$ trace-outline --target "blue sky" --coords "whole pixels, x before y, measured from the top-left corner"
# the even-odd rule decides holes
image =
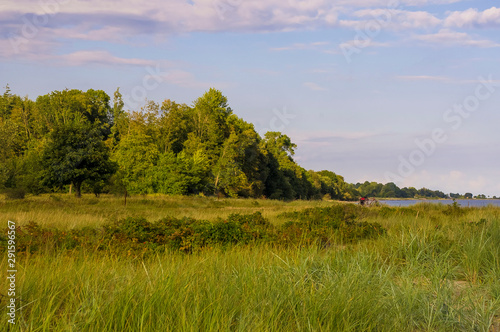
[[[211,87],[220,89],[237,115],[255,124],[257,131],[278,130],[288,134],[298,146],[295,158],[304,168],[317,170],[328,169],[342,175],[350,182],[366,181],[395,182],[400,186],[426,187],[451,192],[469,192],[500,196],[500,33],[500,10],[493,1],[427,0],[345,0],[335,1],[313,0],[202,0],[136,1],[18,0],[0,4],[0,83],[3,88],[8,83],[14,93],[34,99],[39,95],[62,89],[103,89],[111,95],[119,86],[129,109],[139,110],[146,98],[160,102],[167,99],[189,104]]]

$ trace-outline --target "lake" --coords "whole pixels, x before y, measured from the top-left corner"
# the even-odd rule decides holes
[[[427,203],[442,204],[447,205],[454,204],[452,199],[447,200],[442,199],[438,200],[439,199],[415,199],[413,200],[379,200],[379,202],[386,205],[399,207],[410,206],[419,203]],[[460,206],[465,207],[481,207],[489,205],[500,206],[500,199],[456,199],[456,201]]]

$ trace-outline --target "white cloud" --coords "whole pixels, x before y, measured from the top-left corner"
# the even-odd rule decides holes
[[[450,13],[445,20],[444,25],[448,27],[457,27],[461,28],[466,27],[496,27],[500,26],[500,8],[492,7],[488,9],[481,12],[476,9],[471,8],[464,11],[455,11]]]
[[[336,24],[338,8],[326,0],[292,0],[284,2],[280,0],[261,0],[253,1],[231,0],[171,0],[166,2],[129,0],[99,1],[95,0],[79,1],[58,0],[34,3],[28,0],[18,0],[0,7],[0,40],[5,40],[5,36],[13,35],[28,41],[30,45],[22,45],[24,49],[16,52],[21,57],[29,47],[41,50],[45,44],[47,49],[43,53],[55,53],[56,48],[68,40],[83,40],[104,41],[116,43],[130,42],[133,37],[162,39],[172,34],[201,31],[209,32],[228,31],[251,32],[286,31],[301,29],[312,29]],[[3,49],[0,53],[1,57],[12,57],[13,52]],[[319,47],[314,44],[309,47]]]
[[[126,37],[131,35],[130,32],[124,35],[124,29],[114,26],[107,26],[95,28],[91,27],[87,27],[79,26],[80,27],[65,28],[61,28],[51,29],[49,32],[52,38],[63,39],[76,39],[94,41],[106,41],[111,42],[122,43],[126,41]]]
[[[356,40],[352,40],[339,44],[339,48],[340,50],[345,49],[349,49],[353,48],[362,49],[369,47],[390,47],[392,43],[386,42],[379,42],[375,41],[372,39],[360,40],[362,39],[358,39]],[[330,50],[332,51],[327,51],[327,53],[337,54],[341,53],[339,51],[335,50]]]
[[[157,1],[121,0],[98,1],[94,0],[79,1],[57,0],[34,3],[30,0],[19,0],[9,2],[0,7],[0,37],[9,35],[24,36],[26,31],[35,28],[36,32],[34,38],[29,38],[22,52],[17,51],[18,57],[28,57],[32,53],[40,56],[54,54],[58,47],[69,40],[103,41],[117,43],[136,42],[138,38],[162,39],[172,34],[201,31],[212,32],[227,31],[250,32],[276,32],[322,28],[332,28],[364,29],[372,27],[373,23],[380,24],[379,28],[396,31],[438,28],[444,23],[433,14],[422,10],[416,11],[402,10],[403,6],[418,6],[453,3],[460,0],[401,0],[397,8],[388,8],[388,0],[339,0],[334,2],[326,0],[255,0],[251,1],[235,0],[171,0],[164,2]],[[482,12],[472,9],[462,12],[451,12],[446,19],[445,26],[468,26],[472,25],[487,26],[498,24],[500,20],[500,9],[493,7]],[[418,36],[414,39],[432,43],[440,43],[445,39],[445,46],[452,44],[485,47],[497,46],[492,41],[476,39],[447,30],[442,30],[434,34]],[[273,48],[274,51],[302,49],[321,49],[327,42],[320,42],[320,44],[308,43]],[[0,57],[6,58],[13,57],[13,52],[2,47],[0,51]],[[388,46],[388,43],[372,42],[369,46]],[[338,53],[337,49],[324,52]],[[350,41],[343,45],[348,46]],[[0,44],[4,44],[0,38]]]
[[[455,3],[460,2],[466,0],[401,0],[397,2],[393,2],[385,0],[337,0],[336,3],[337,5],[357,7],[386,7],[393,3],[398,4],[401,6],[416,6],[435,5]]]
[[[287,46],[271,48],[271,51],[280,51],[299,50],[310,50],[319,48],[323,46],[329,45],[329,42],[313,42],[311,43],[295,43],[291,45]]]
[[[75,26],[85,22],[99,22],[103,25],[127,27],[126,22],[133,26],[150,24],[164,33],[198,31],[219,31],[239,29],[239,30],[258,31],[266,30],[273,31],[279,31],[296,28],[302,26],[314,26],[320,24],[332,24],[336,22],[337,11],[328,0],[314,0],[310,1],[298,0],[283,1],[275,0],[244,1],[240,0],[194,0],[190,1],[178,0],[171,0],[167,2],[155,1],[146,2],[137,0],[105,1],[90,0],[86,1],[54,1],[55,6],[48,8],[44,7],[41,1],[37,6],[28,0],[20,0],[0,8],[3,13],[32,13],[45,16],[49,22],[71,17]]]
[[[339,25],[343,27],[366,30],[369,29],[386,29],[395,30],[418,29],[428,29],[438,26],[442,21],[426,11],[410,11],[385,8],[379,8],[377,9],[365,9],[356,11],[351,15],[364,20],[343,20],[339,21]]]
[[[106,51],[78,51],[70,54],[54,57],[54,58],[60,60],[66,64],[72,66],[78,66],[90,64],[115,65],[123,65],[146,66],[154,66],[158,64],[157,62],[150,60],[141,59],[133,58],[123,58],[117,57],[113,55]]]
[[[468,46],[484,48],[496,47],[500,46],[499,44],[490,40],[482,39],[475,39],[467,33],[453,31],[448,29],[441,29],[439,32],[431,34],[417,35],[413,37],[413,39],[427,43],[440,45],[441,46]]]
[[[57,45],[55,42],[38,39],[28,39],[21,36],[14,35],[9,38],[3,39],[0,38],[0,58],[33,59],[43,59],[45,55],[51,52]]]
[[[251,1],[235,0],[170,0],[165,2],[157,1],[121,0],[99,1],[95,0],[79,1],[55,0],[35,4],[30,0],[17,0],[0,7],[0,23],[8,21],[20,28],[23,15],[25,19],[33,21],[33,14],[38,15],[37,20],[44,23],[38,25],[53,27],[63,27],[73,32],[79,38],[86,38],[81,34],[86,34],[95,30],[100,31],[109,39],[120,38],[120,34],[126,35],[130,33],[145,34],[151,33],[166,34],[199,31],[287,31],[320,27],[337,26],[340,12],[349,14],[352,8],[379,7],[383,9],[373,9],[356,12],[355,17],[366,17],[370,15],[377,15],[387,10],[388,0],[342,0],[333,2],[326,0],[255,0]],[[421,11],[390,10],[394,15],[394,24],[403,27],[426,27],[435,25],[438,19],[428,13]],[[455,2],[451,0],[435,1],[420,0],[405,0],[400,2],[400,6],[438,4]],[[94,34],[89,39],[100,38]]]

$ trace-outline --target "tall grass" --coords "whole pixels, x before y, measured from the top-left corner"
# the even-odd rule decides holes
[[[144,217],[150,220],[157,220],[168,216],[177,217],[190,217],[198,219],[213,219],[217,217],[226,217],[233,213],[249,214],[260,210],[265,217],[278,223],[281,221],[275,217],[283,212],[312,207],[329,206],[332,202],[320,201],[295,201],[287,202],[274,200],[236,199],[218,199],[214,197],[198,197],[155,195],[127,197],[126,205],[123,198],[119,198],[111,195],[101,195],[98,199],[93,195],[88,194],[79,199],[71,195],[65,194],[52,194],[48,195],[32,196],[22,200],[8,200],[0,196],[0,219],[5,220],[14,220],[20,225],[26,224],[30,221],[34,221],[41,225],[62,228],[71,228],[87,226],[99,226],[108,222],[130,217]]]
[[[454,210],[442,206],[420,205],[410,208],[373,208],[360,210],[362,220],[382,223],[388,230],[385,236],[348,244],[338,244],[327,247],[315,245],[277,246],[265,243],[218,248],[206,248],[191,254],[167,252],[143,257],[89,249],[18,254],[18,285],[20,308],[16,330],[23,331],[500,331],[500,228],[499,209],[491,207],[476,209],[461,208]],[[279,213],[310,207],[317,203],[286,203],[258,201],[258,207],[263,207],[280,222]],[[252,201],[234,201],[234,205],[251,211]],[[210,203],[178,200],[177,204],[198,206]],[[0,261],[0,270],[7,271],[7,256],[3,254]],[[4,290],[7,282],[2,278],[0,285]],[[161,203],[145,203],[156,208]],[[0,315],[6,318],[4,305]]]

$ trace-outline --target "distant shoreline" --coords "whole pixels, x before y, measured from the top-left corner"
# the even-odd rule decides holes
[[[451,200],[500,200],[500,198],[474,198],[470,199],[466,198],[384,198],[372,197],[368,197],[371,198],[376,199],[380,201],[384,201],[407,200],[420,200],[424,201],[429,200],[440,200],[444,201]]]

